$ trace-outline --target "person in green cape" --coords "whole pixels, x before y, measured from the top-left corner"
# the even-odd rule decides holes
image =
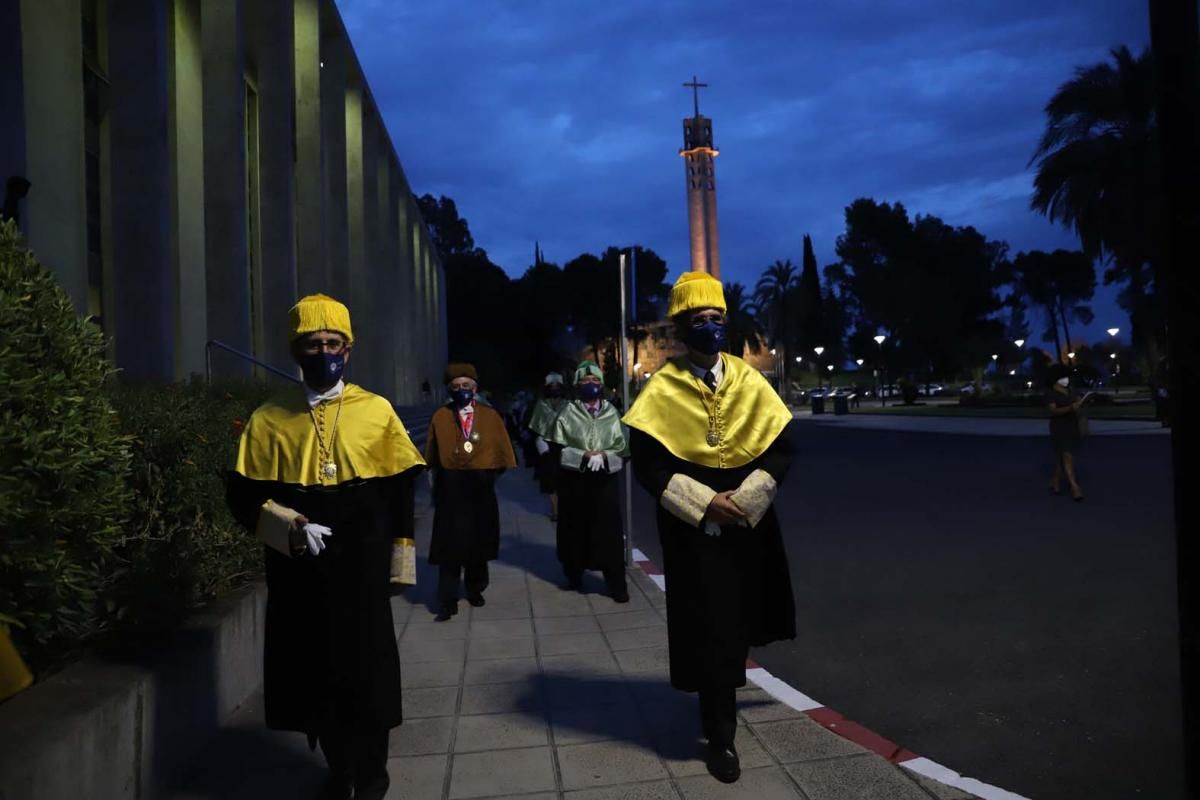
[[[628,454],[627,441],[618,410],[604,398],[602,372],[596,362],[584,361],[577,368],[574,378],[577,398],[561,408],[546,438],[560,448],[558,485],[559,497],[559,516],[557,524],[556,551],[566,577],[565,589],[579,590],[584,570],[601,570],[610,595],[617,604],[629,602],[625,571],[625,547],[617,476]]]
[[[567,403],[563,382],[563,376],[559,373],[553,372],[546,375],[543,391],[543,395],[533,407],[527,427],[534,436],[534,444],[537,455],[535,473],[541,493],[550,496],[552,521],[557,521],[559,512],[559,498],[557,492],[557,479],[561,454],[561,447],[547,439],[559,413]]]

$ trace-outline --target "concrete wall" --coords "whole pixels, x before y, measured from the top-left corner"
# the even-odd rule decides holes
[[[79,662],[0,705],[0,800],[75,800],[80,797],[131,800],[158,796],[174,775],[200,752],[222,722],[262,684],[261,661],[266,591],[261,583],[238,592],[193,619],[179,631],[141,652]]]
[[[349,303],[362,349],[350,377],[397,402],[422,403],[421,381],[437,382],[445,356],[443,276],[402,169],[333,0],[109,0],[98,5],[99,69],[107,70],[106,113],[100,127],[103,292],[90,300],[113,339],[112,355],[128,379],[180,379],[206,371],[206,341],[220,340],[274,366],[287,368],[286,311],[300,295],[323,291]],[[0,180],[22,173],[34,184],[20,211],[29,246],[58,277],[82,314],[89,306],[87,215],[81,0],[19,0],[0,11],[0,56],[9,67],[0,80],[0,113],[7,122],[1,138]],[[250,374],[248,363],[213,351],[214,374]]]

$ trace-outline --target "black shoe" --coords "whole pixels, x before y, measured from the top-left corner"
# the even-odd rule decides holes
[[[317,800],[350,800],[354,797],[353,783],[347,775],[330,775],[326,780],[317,796]]]
[[[621,592],[612,592],[612,598],[615,603],[622,604],[627,603],[631,600],[627,590],[622,590]]]
[[[449,604],[442,606],[438,614],[435,618],[435,622],[441,622],[448,621],[450,618],[458,613],[457,602],[451,605]]]
[[[473,595],[468,595],[468,601],[471,606],[476,607],[484,606],[486,602],[482,594],[477,594]]]
[[[739,778],[741,773],[739,757],[732,744],[728,745],[715,745],[710,743],[706,749],[705,763],[710,774],[719,781],[725,783],[735,783]]]

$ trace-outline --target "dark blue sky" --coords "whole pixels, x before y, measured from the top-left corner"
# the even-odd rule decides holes
[[[673,277],[689,267],[680,120],[691,113],[691,92],[680,85],[695,74],[711,88],[701,90],[701,111],[715,121],[722,278],[751,285],[775,258],[801,263],[802,234],[811,233],[820,266],[832,262],[845,206],[860,195],[904,204],[911,214],[933,214],[954,225],[971,225],[1019,250],[1077,246],[1075,237],[1028,210],[1032,174],[1027,164],[1043,127],[1042,106],[1076,66],[1102,62],[1118,44],[1139,52],[1149,41],[1146,0],[841,0],[831,3],[773,0],[739,3],[728,0],[523,0],[413,3],[390,0],[337,0],[414,191],[454,197],[476,240],[510,275],[519,276],[531,262],[535,238],[549,261],[559,262],[612,245],[643,244],[663,255]],[[1107,287],[1099,288],[1088,339],[1100,338],[1109,326],[1129,327]]]

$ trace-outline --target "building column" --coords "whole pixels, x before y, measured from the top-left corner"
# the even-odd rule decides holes
[[[324,235],[322,223],[322,178],[321,83],[322,79],[319,0],[293,0],[295,168],[293,181],[295,225],[295,250],[298,297],[330,290],[325,272]]]
[[[369,311],[365,305],[368,284],[366,276],[366,226],[364,178],[364,159],[370,157],[374,150],[366,143],[361,90],[355,83],[346,87],[344,106],[347,234],[347,256],[340,271],[346,286],[344,299],[356,321],[356,336],[359,340],[360,358],[353,374],[353,381],[370,388],[373,382],[373,372],[370,364],[372,340],[370,334],[372,323]]]
[[[171,163],[171,202],[172,256],[176,341],[176,378],[205,373],[207,330],[207,303],[205,246],[203,92],[200,0],[173,0],[171,16],[172,47],[168,57],[171,64],[169,131],[169,148]]]
[[[292,5],[274,0],[255,0],[253,6],[256,17],[257,80],[259,93],[260,173],[260,214],[261,232],[260,255],[263,346],[262,360],[278,369],[287,369],[291,363],[287,335],[287,313],[297,296],[297,280],[293,202],[293,159],[290,144],[293,130],[293,26]]]
[[[21,3],[15,2],[0,3],[0,114],[5,121],[0,127],[0,194],[4,193],[8,179],[12,176],[24,176],[28,178],[26,167],[24,70],[22,63],[22,42]],[[23,213],[25,204],[23,200],[18,206],[18,211]]]
[[[321,291],[343,301],[349,300],[349,282],[346,270],[349,253],[347,194],[346,84],[347,58],[344,45],[338,32],[322,34],[321,45],[322,64],[320,88],[322,165],[323,187],[324,277],[326,282]]]
[[[77,0],[21,0],[16,35],[23,40],[16,52],[21,56],[21,68],[14,77],[23,82],[24,146],[24,175],[32,184],[21,208],[21,225],[27,244],[44,266],[51,270],[71,298],[78,314],[88,313],[88,284],[87,216],[84,141],[84,106],[82,66],[81,3]],[[144,82],[166,81],[161,58],[166,25],[160,9],[154,16],[162,23],[149,35],[157,39],[148,46],[157,51],[143,56],[156,62],[157,74],[146,78]],[[2,125],[16,134],[21,128],[6,117]],[[5,106],[15,103],[6,89]],[[1,193],[9,175],[0,175]],[[4,16],[15,13],[12,7]],[[6,7],[18,5],[7,1]]]
[[[411,193],[401,172],[399,178],[397,220],[398,233],[396,258],[397,270],[396,316],[398,321],[396,360],[398,385],[400,394],[400,402],[405,405],[414,405],[420,402],[420,381],[414,368],[412,348],[413,332],[413,273],[411,227]]]
[[[170,243],[171,228],[169,198],[167,12],[167,0],[132,0],[108,4],[110,98],[111,228],[115,350],[116,361],[126,378],[169,380],[175,377],[172,261]],[[53,97],[59,112],[73,117],[73,106],[61,96]],[[84,225],[58,219],[59,231],[83,230]],[[71,22],[71,30],[78,31],[78,12]],[[73,73],[77,83],[79,78],[77,60]],[[68,139],[60,127],[57,136]]]
[[[448,300],[446,290],[445,269],[435,257],[435,268],[438,279],[437,283],[438,289],[438,317],[436,325],[436,339],[439,345],[439,354],[442,361],[448,360],[448,353],[447,306]]]
[[[386,320],[386,351],[389,357],[389,372],[392,392],[389,398],[394,404],[405,405],[407,386],[402,374],[402,346],[404,325],[403,316],[402,266],[403,240],[401,219],[402,195],[402,181],[398,163],[392,158],[387,158],[387,202],[383,204],[384,258],[381,263],[388,276],[386,297],[380,297],[382,318]]]
[[[246,96],[244,66],[243,6],[241,0],[205,0],[201,4],[202,19],[206,258],[208,337],[252,355],[251,311],[252,300],[248,260],[246,162]],[[212,358],[214,373],[228,375],[252,375],[252,363],[223,353],[214,352]]]
[[[375,114],[375,123],[372,127],[372,136],[375,141],[375,190],[373,194],[372,233],[369,237],[372,244],[369,268],[370,274],[377,277],[380,289],[368,296],[374,324],[373,339],[377,356],[375,372],[379,393],[394,403],[396,388],[394,370],[394,331],[396,327],[394,315],[389,312],[395,301],[395,289],[394,240],[390,235],[394,219],[391,202],[391,157],[389,143],[380,118]]]

